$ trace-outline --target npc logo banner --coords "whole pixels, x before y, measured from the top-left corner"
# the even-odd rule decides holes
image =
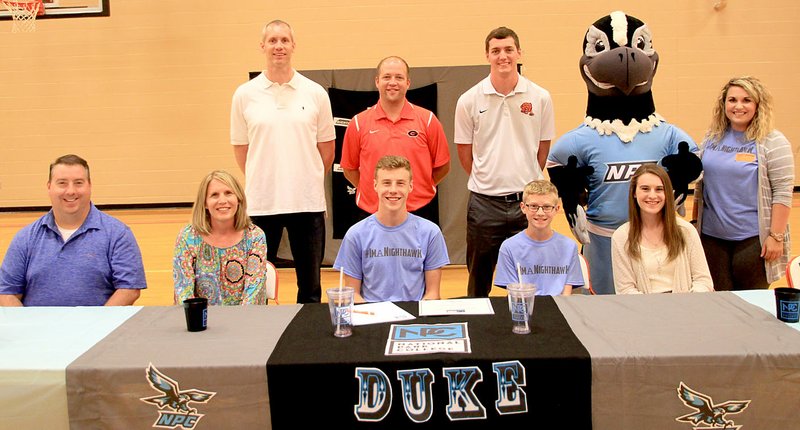
[[[715,403],[711,396],[692,389],[686,385],[681,381],[677,389],[678,397],[692,412],[676,418],[675,420],[679,422],[690,423],[693,430],[714,429],[738,430],[744,426],[737,425],[733,420],[726,416],[742,413],[749,405],[752,400],[729,400],[719,403]]]
[[[413,324],[407,325],[391,324],[385,352],[386,356],[427,354],[438,353],[471,353],[471,344],[468,332],[468,327],[466,322],[439,324]]]
[[[139,398],[143,402],[158,406],[159,415],[152,427],[156,428],[181,429],[195,429],[204,414],[199,414],[197,409],[192,407],[191,403],[206,403],[218,393],[195,389],[181,390],[177,382],[160,371],[150,363],[146,370],[146,378],[152,388],[161,394],[155,396]]]

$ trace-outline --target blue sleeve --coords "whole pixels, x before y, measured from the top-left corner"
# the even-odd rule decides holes
[[[143,264],[140,250],[132,232],[126,225],[114,236],[109,262],[111,269],[111,283],[114,289],[143,289],[147,288]]]
[[[577,153],[577,149],[573,132],[569,132],[562,136],[553,146],[549,155],[548,156],[548,167],[552,167],[551,164],[554,166],[566,165],[570,155],[576,155],[580,160],[581,158]]]
[[[565,284],[575,287],[583,286],[585,284],[579,260],[577,246],[573,243],[573,249],[570,260],[567,277]]]
[[[18,232],[12,240],[6,253],[0,269],[0,294],[14,295],[17,294],[25,294],[27,283],[26,279],[28,262],[27,253],[27,247],[28,237],[27,228]]]
[[[675,134],[673,141],[671,143],[671,153],[678,153],[678,144],[682,141],[688,142],[689,147],[690,152],[698,152],[698,147],[694,140],[687,133],[681,129],[677,127],[673,126]]]
[[[514,258],[509,249],[508,243],[508,239],[502,243],[499,251],[494,282],[494,285],[505,287],[509,284],[518,282],[517,277],[516,266]]]
[[[444,238],[440,230],[437,227],[429,239],[428,247],[423,264],[423,270],[426,271],[438,269],[450,263]]]
[[[363,280],[362,248],[356,239],[357,234],[351,227],[342,241],[340,248],[333,266],[337,270],[343,270],[344,274],[356,279]]]

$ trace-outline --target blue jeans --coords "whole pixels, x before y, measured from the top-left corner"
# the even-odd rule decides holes
[[[319,303],[321,298],[320,270],[325,248],[325,225],[324,212],[306,212],[302,213],[296,213],[251,217],[252,221],[265,232],[269,257],[275,259],[282,237],[283,229],[286,228],[295,265],[298,291],[297,296],[297,303]]]

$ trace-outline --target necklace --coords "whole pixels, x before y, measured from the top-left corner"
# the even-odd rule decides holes
[[[663,234],[661,229],[649,233],[642,229],[641,235],[642,241],[648,248],[655,249],[662,247],[664,245],[663,238]]]
[[[654,251],[653,255],[654,257],[658,266],[657,271],[658,275],[661,275],[662,273],[663,264],[666,262],[666,255],[663,255],[664,248],[660,248]],[[661,257],[663,258],[658,258]]]
[[[663,244],[654,244],[647,240],[642,235],[643,239],[642,244],[645,244],[649,246],[640,246],[640,252],[645,253],[645,252],[655,261],[656,265],[656,272],[658,275],[662,275],[664,266],[667,261],[668,256],[667,247]]]

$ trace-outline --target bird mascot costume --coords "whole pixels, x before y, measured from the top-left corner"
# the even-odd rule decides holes
[[[702,169],[701,161],[694,153],[698,148],[689,135],[656,113],[651,89],[659,58],[654,48],[650,28],[638,19],[618,11],[599,19],[588,28],[583,41],[583,55],[579,62],[581,74],[588,88],[586,116],[582,125],[564,135],[558,140],[549,156],[547,165],[551,180],[558,188],[566,216],[574,235],[584,246],[590,269],[592,288],[596,294],[613,294],[615,290],[611,265],[611,236],[615,229],[628,220],[628,197],[630,178],[641,164],[658,163],[668,171],[675,193],[676,202],[680,205],[686,197],[689,183],[698,177]]]

